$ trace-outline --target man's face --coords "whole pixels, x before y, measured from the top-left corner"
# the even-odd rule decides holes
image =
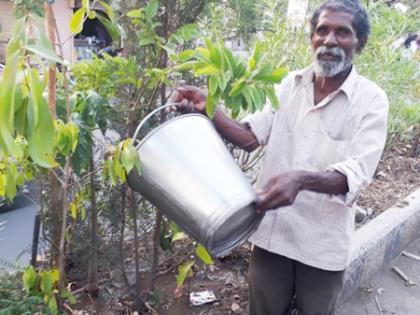
[[[354,56],[360,45],[354,29],[352,25],[353,16],[347,13],[338,11],[325,10],[320,13],[317,25],[311,39],[311,44],[315,54],[314,68],[317,75],[328,77],[332,77],[341,72],[346,70],[351,66]]]

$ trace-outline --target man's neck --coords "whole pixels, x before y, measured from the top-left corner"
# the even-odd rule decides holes
[[[328,77],[317,75],[316,74],[313,81],[314,83],[314,89],[315,105],[322,101],[326,96],[335,91],[339,88],[346,79],[351,71],[352,67],[351,65],[349,68],[343,71],[332,77]]]

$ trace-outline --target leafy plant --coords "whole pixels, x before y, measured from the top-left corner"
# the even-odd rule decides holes
[[[57,290],[57,285],[60,277],[58,269],[44,270],[37,272],[35,270],[32,266],[27,266],[23,272],[22,277],[22,283],[28,298],[31,297],[39,299],[44,302],[50,313],[54,315],[58,314],[57,294],[63,299],[66,300],[71,304],[77,303],[76,299],[68,289]]]
[[[26,180],[31,179],[34,168],[51,168],[57,166],[54,158],[57,153],[56,133],[53,118],[43,95],[46,82],[45,78],[35,66],[36,65],[40,68],[42,74],[46,73],[44,62],[41,58],[52,63],[61,62],[60,58],[56,55],[52,46],[46,37],[39,19],[32,17],[26,16],[17,20],[14,26],[12,36],[6,50],[6,62],[4,74],[0,86],[0,195],[5,195],[10,199],[14,198],[16,191],[16,186],[21,184]],[[60,145],[64,145],[63,140]]]
[[[221,99],[226,107],[232,111],[233,117],[237,117],[241,110],[249,112],[254,112],[263,108],[267,97],[274,108],[278,108],[279,104],[274,89],[274,84],[279,83],[288,72],[284,67],[276,69],[267,61],[265,56],[262,51],[260,43],[256,43],[252,54],[246,62],[241,58],[235,58],[230,50],[221,43],[214,45],[209,39],[205,39],[206,47],[199,47],[194,50],[186,50],[178,55],[178,62],[182,62],[174,69],[179,70],[192,69],[196,76],[203,76],[207,77],[208,94],[206,107],[207,113],[211,118],[214,115],[216,106]]]
[[[179,298],[183,293],[184,283],[188,276],[193,276],[193,272],[192,268],[196,263],[196,259],[192,259],[183,263],[178,266],[178,272],[176,277],[176,281],[177,285],[174,293],[175,297]],[[213,265],[214,263],[211,257],[204,246],[200,244],[198,244],[195,249],[195,257],[202,261],[205,265]]]

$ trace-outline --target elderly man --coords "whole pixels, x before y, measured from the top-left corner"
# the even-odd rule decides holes
[[[344,270],[348,262],[350,240],[354,229],[354,212],[352,205],[355,199],[371,180],[383,150],[386,137],[388,102],[385,93],[374,83],[357,73],[352,63],[355,54],[361,52],[367,41],[370,28],[366,12],[357,0],[328,0],[317,9],[311,18],[311,43],[314,53],[314,63],[303,70],[290,73],[277,88],[277,96],[282,107],[276,111],[268,107],[238,122],[232,121],[218,110],[213,120],[218,132],[226,139],[250,152],[260,145],[266,145],[266,152],[257,184],[259,191],[258,207],[261,211],[268,210],[260,226],[250,239],[254,245],[249,268],[250,296],[250,315],[275,315],[286,314],[294,297],[297,309],[304,315],[330,315],[342,286]],[[205,114],[205,96],[198,88],[188,87],[177,90],[177,101],[194,105],[195,109]]]

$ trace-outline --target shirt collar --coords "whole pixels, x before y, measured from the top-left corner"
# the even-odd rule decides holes
[[[351,101],[356,85],[359,76],[354,65],[352,65],[352,68],[348,76],[341,86],[340,86],[338,90],[343,92],[348,98]],[[301,70],[295,72],[295,82],[302,82],[303,86],[308,86],[313,85],[313,79],[314,75],[313,64]]]

